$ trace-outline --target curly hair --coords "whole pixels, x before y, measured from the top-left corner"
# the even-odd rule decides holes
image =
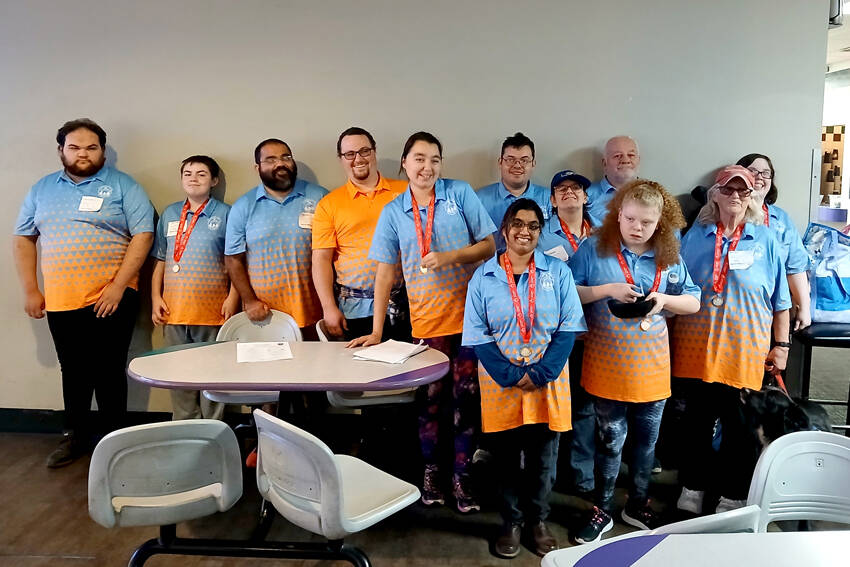
[[[656,265],[663,269],[678,262],[680,246],[677,232],[687,225],[677,200],[659,183],[643,179],[637,179],[628,183],[616,191],[614,196],[607,206],[608,212],[598,232],[598,251],[601,256],[614,256],[621,250],[621,236],[618,216],[623,203],[627,200],[634,201],[645,206],[654,207],[662,211],[656,230],[650,238],[648,244],[655,254]]]

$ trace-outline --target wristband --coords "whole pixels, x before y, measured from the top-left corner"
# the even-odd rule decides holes
[[[774,346],[782,347],[791,349],[790,348],[791,346],[791,342],[776,341],[775,343],[774,341]]]

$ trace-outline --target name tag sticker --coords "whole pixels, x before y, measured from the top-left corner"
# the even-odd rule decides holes
[[[166,236],[169,237],[176,236],[178,231],[179,225],[179,221],[172,221],[168,223]]]
[[[299,214],[298,223],[299,227],[303,229],[311,229],[313,220],[314,214],[309,212],[303,212]]]
[[[89,196],[82,196],[79,206],[79,211],[84,212],[96,212],[100,210],[102,206],[103,202],[103,198],[99,197]]]
[[[753,250],[735,250],[729,252],[729,266],[731,270],[740,270],[747,269],[752,266],[754,259]]]

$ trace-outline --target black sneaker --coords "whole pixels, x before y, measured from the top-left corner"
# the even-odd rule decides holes
[[[662,472],[663,468],[659,459],[655,457],[653,463],[651,470],[651,474],[658,474]]]
[[[588,523],[577,532],[573,539],[576,543],[581,544],[595,542],[600,540],[602,535],[613,528],[613,519],[606,511],[596,506],[594,506],[592,515]]]
[[[661,524],[658,514],[650,507],[648,501],[641,506],[631,506],[627,503],[621,514],[622,520],[627,524],[645,530],[651,530],[660,526]]]
[[[66,433],[56,449],[48,456],[46,464],[47,468],[60,468],[69,465],[82,455],[84,451],[73,435]]]

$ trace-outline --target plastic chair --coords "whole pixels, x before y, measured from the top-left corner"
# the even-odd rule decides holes
[[[269,319],[259,322],[254,322],[250,320],[245,312],[238,313],[226,321],[217,334],[216,341],[286,341],[297,342],[302,340],[302,334],[295,320],[288,314],[275,310],[271,310]],[[276,403],[279,398],[279,392],[274,391],[226,391],[204,390],[203,395],[212,401],[230,404],[258,406],[268,403]]]
[[[764,532],[770,522],[786,520],[824,520],[849,524],[850,517],[850,439],[841,435],[819,431],[803,431],[788,434],[778,438],[769,445],[762,454],[756,466],[750,488],[747,503],[760,505],[757,531]]]
[[[258,409],[254,413],[259,435],[259,454],[257,466],[257,483],[260,494],[286,519],[302,528],[328,539],[329,558],[345,559],[359,565],[370,565],[367,556],[357,548],[343,544],[342,539],[350,534],[359,532],[417,501],[420,495],[416,487],[382,471],[357,458],[346,455],[334,455],[324,442],[308,433]]]
[[[99,442],[92,455],[88,481],[88,512],[94,521],[107,528],[134,526],[161,526],[161,536],[143,543],[134,553],[129,563],[131,567],[144,564],[149,557],[158,554],[186,554],[187,549],[205,550],[204,546],[183,545],[189,540],[176,539],[176,523],[199,518],[230,509],[242,496],[242,475],[239,448],[234,433],[222,421],[198,419],[140,425],[115,431],[106,436]]]
[[[336,408],[360,408],[369,406],[406,403],[412,403],[415,399],[416,388],[401,389],[380,391],[327,391],[327,398],[330,405]],[[329,342],[323,318],[317,322],[315,327],[320,342]]]
[[[760,507],[756,505],[749,505],[742,508],[705,516],[698,517],[662,526],[645,533],[654,534],[688,534],[713,533],[756,532],[758,520],[761,512]]]

